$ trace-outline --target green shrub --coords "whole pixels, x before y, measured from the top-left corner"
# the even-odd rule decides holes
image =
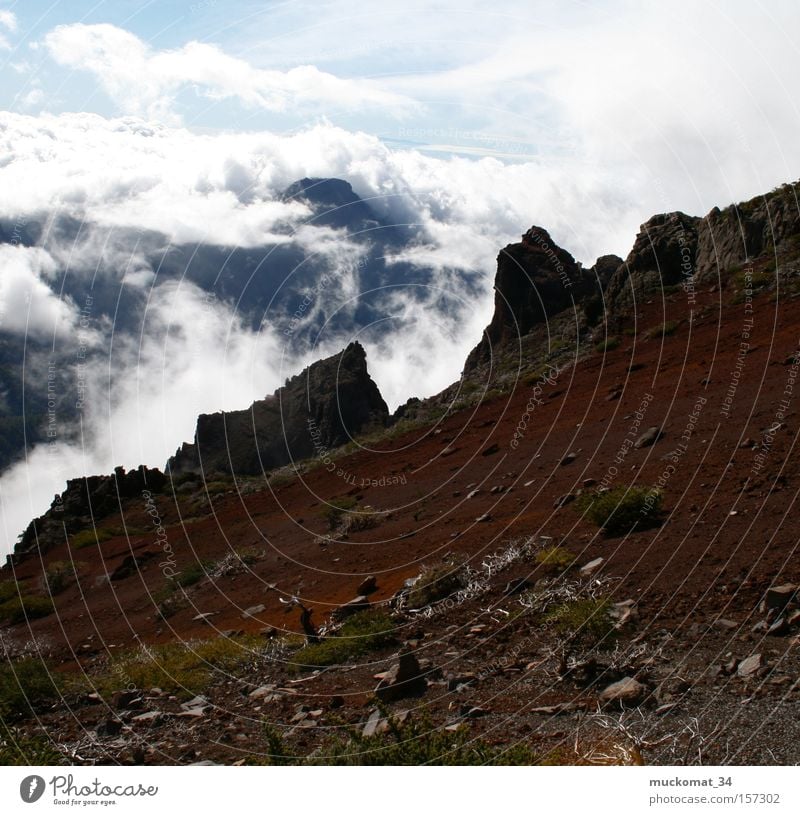
[[[445,598],[449,596],[464,586],[465,578],[463,563],[448,562],[440,565],[424,569],[418,580],[411,589],[408,596],[408,607],[413,608],[422,608]]]
[[[595,344],[595,349],[600,352],[605,352],[617,349],[620,345],[621,341],[618,337],[609,337]]]
[[[563,572],[570,568],[575,562],[575,557],[570,551],[563,547],[557,546],[551,546],[538,551],[535,556],[536,563],[549,570],[556,572]]]
[[[365,738],[356,728],[348,728],[346,734],[334,736],[307,757],[292,756],[280,737],[273,729],[268,728],[266,735],[270,757],[268,764],[283,764],[337,766],[463,766],[496,765],[527,766],[537,763],[538,757],[524,744],[503,747],[475,738],[465,727],[454,732],[435,727],[427,717],[422,717],[418,723],[412,719],[400,724],[388,714],[388,732]]]
[[[56,595],[63,591],[67,586],[75,574],[75,568],[71,562],[63,561],[53,561],[46,568],[44,576],[45,589],[52,595]]]
[[[389,615],[380,610],[367,610],[351,616],[335,634],[326,638],[319,643],[308,645],[295,654],[292,659],[292,664],[299,668],[308,669],[324,666],[348,663],[368,652],[379,649],[393,642],[395,624]]]
[[[562,603],[545,613],[545,623],[551,625],[559,634],[572,641],[581,640],[590,647],[613,644],[614,623],[611,613],[611,602],[606,599],[585,598]]]
[[[647,332],[647,338],[652,339],[659,339],[663,337],[670,336],[676,332],[680,325],[679,321],[667,321],[655,327]]]
[[[160,687],[166,692],[194,695],[206,690],[216,679],[233,675],[238,671],[250,668],[258,661],[263,641],[257,637],[242,637],[236,638],[218,637],[213,639],[171,643],[138,649],[115,657],[106,669],[89,677],[90,685],[102,694],[109,694],[128,685],[138,688]]]
[[[576,507],[608,536],[620,535],[636,530],[641,530],[660,525],[663,494],[658,488],[629,487],[618,487],[611,490],[582,496],[576,503]]]
[[[8,727],[0,721],[0,766],[51,766],[67,764],[65,756],[55,748],[52,741],[43,736],[39,737],[28,737],[16,730]]]
[[[0,665],[0,727],[24,718],[43,706],[51,703],[60,698],[61,680],[48,664],[37,658],[29,657]]]
[[[5,622],[12,625],[45,617],[54,611],[52,600],[48,597],[24,595],[7,601],[0,606],[0,622]]]
[[[0,583],[0,604],[4,603],[7,601],[18,597],[22,590],[22,587],[15,580],[6,580],[1,582]]]
[[[112,531],[108,529],[98,528],[90,528],[74,534],[71,539],[71,544],[74,549],[81,549],[93,545],[101,543],[115,536]]]
[[[184,567],[173,579],[177,586],[184,588],[194,585],[207,576],[207,570],[213,567],[213,563],[202,561],[196,561]]]
[[[345,520],[344,525],[346,532],[356,532],[371,529],[377,527],[383,519],[382,514],[367,508],[364,508],[350,513]]]
[[[328,523],[330,530],[334,530],[340,523],[345,513],[353,509],[357,503],[356,499],[350,496],[344,496],[329,501],[327,506],[322,513]]]

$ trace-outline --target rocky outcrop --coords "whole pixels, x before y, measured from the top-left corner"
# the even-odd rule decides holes
[[[595,291],[596,285],[589,274],[583,270],[570,253],[555,244],[545,229],[533,225],[522,237],[521,242],[507,246],[499,253],[495,287],[495,308],[493,317],[479,345],[471,352],[466,364],[466,370],[471,370],[491,359],[494,348],[516,342],[536,325],[544,322],[550,317],[572,307]]]
[[[722,210],[716,207],[698,224],[696,269],[698,281],[713,281],[729,270],[768,252],[774,255],[777,260],[796,260],[800,254],[800,204],[798,200],[799,184],[785,184],[767,194],[737,205],[732,205]]]
[[[56,496],[49,510],[43,515],[31,521],[15,547],[14,556],[21,556],[34,551],[44,552],[65,540],[65,536],[76,531],[93,527],[96,521],[119,509],[121,500],[139,496],[143,497],[146,492],[160,492],[167,483],[167,477],[159,470],[142,466],[129,472],[121,467],[116,468],[113,474],[71,479],[62,493]]]
[[[699,219],[680,212],[674,212],[654,216],[641,226],[633,247],[625,261],[612,276],[607,287],[607,307],[610,314],[616,318],[628,313],[651,294],[667,286],[677,285],[686,280],[691,280],[695,272]]]
[[[267,398],[256,402],[247,410],[201,415],[198,420],[194,443],[182,445],[166,466],[171,475],[190,472],[253,475],[302,459],[325,456],[329,450],[347,442],[356,434],[370,427],[387,425],[389,418],[388,409],[376,385],[368,373],[364,348],[356,341],[339,354],[313,364]]]

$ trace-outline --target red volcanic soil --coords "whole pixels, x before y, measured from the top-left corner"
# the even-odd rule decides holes
[[[377,576],[376,600],[389,599],[406,580],[450,553],[465,553],[474,563],[518,538],[547,535],[571,551],[582,562],[605,557],[604,574],[617,578],[614,597],[635,599],[646,625],[673,630],[701,614],[703,619],[753,609],[770,584],[800,581],[793,516],[799,478],[795,449],[799,393],[791,393],[800,321],[800,300],[775,301],[774,294],[756,296],[751,314],[731,299],[729,290],[704,290],[690,306],[683,291],[637,305],[635,322],[619,327],[619,346],[607,351],[577,349],[577,359],[534,396],[534,384],[518,382],[515,390],[422,428],[337,459],[335,473],[324,465],[279,485],[239,495],[234,489],[213,495],[200,518],[183,494],[155,496],[158,513],[179,569],[198,561],[215,562],[231,551],[254,546],[263,556],[242,573],[198,582],[189,592],[191,604],[163,621],[155,613],[154,595],[164,586],[166,557],[143,499],[125,503],[121,516],[95,520],[99,528],[129,527],[134,532],[71,553],[66,543],[47,553],[47,562],[77,560],[79,580],[55,598],[57,614],[13,629],[12,638],[41,637],[63,658],[149,642],[210,635],[215,630],[261,631],[266,624],[299,632],[296,614],[287,614],[280,599],[298,595],[321,623],[332,609],[353,598],[364,576]],[[663,486],[666,519],[661,527],[618,538],[605,537],[570,503],[557,507],[559,498],[579,491],[587,478],[608,486]],[[349,534],[344,540],[328,540],[327,502],[347,495],[384,515],[377,527]],[[148,551],[154,555],[129,577],[111,582],[106,577],[129,555]],[[42,563],[30,556],[14,568],[14,577],[31,585],[41,577]],[[664,429],[663,439],[639,450],[630,443],[652,425]],[[244,620],[243,609],[262,604],[266,610]],[[214,614],[204,622],[193,619],[199,614]],[[657,328],[670,322],[666,337]],[[521,426],[518,446],[511,443]]]

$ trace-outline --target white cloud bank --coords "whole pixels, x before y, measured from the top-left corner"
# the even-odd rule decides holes
[[[408,97],[383,90],[372,81],[356,79],[343,79],[319,70],[312,65],[301,65],[286,71],[257,69],[245,61],[226,54],[217,46],[193,41],[175,50],[155,51],[132,33],[109,24],[80,24],[59,25],[45,36],[43,43],[50,56],[61,65],[93,74],[109,96],[127,113],[165,120],[175,120],[173,106],[176,95],[182,90],[192,89],[209,100],[235,99],[247,107],[277,112],[323,105],[334,110],[358,110],[377,105],[401,117],[416,106]]]

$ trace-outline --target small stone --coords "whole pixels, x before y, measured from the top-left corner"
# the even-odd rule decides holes
[[[362,731],[362,736],[366,738],[372,737],[376,734],[382,718],[380,710],[375,709],[370,715]]]
[[[244,619],[254,617],[259,614],[260,614],[266,610],[266,606],[262,604],[258,604],[245,609],[241,616]]]
[[[559,497],[554,504],[554,508],[560,508],[569,504],[575,501],[577,497],[574,493],[568,493]]]
[[[790,627],[786,618],[781,616],[771,624],[766,633],[771,636],[784,636],[790,633]]]
[[[764,660],[762,654],[758,653],[750,656],[745,659],[738,665],[737,674],[739,677],[746,678],[754,675],[764,666]]]
[[[163,718],[163,714],[159,711],[149,711],[133,717],[132,722],[139,724],[155,725]]]
[[[660,440],[665,435],[662,429],[656,426],[652,426],[645,431],[636,441],[634,446],[638,449],[651,446]]]
[[[592,478],[585,478],[582,483],[582,487],[586,489],[590,488],[596,485],[597,483],[596,479]]]
[[[740,626],[737,623],[731,620],[723,618],[718,618],[713,623],[713,627],[725,630],[731,630],[736,629]]]
[[[331,615],[332,619],[337,621],[341,621],[359,612],[369,608],[369,601],[366,596],[362,595],[356,597],[334,610]]]
[[[485,448],[481,453],[482,456],[487,456],[495,454],[499,451],[499,446],[497,443],[493,443]]]
[[[488,512],[477,517],[475,520],[478,523],[483,523],[492,521],[492,516]]]
[[[360,584],[357,590],[357,595],[364,596],[374,593],[377,589],[377,578],[374,576],[367,576]]]
[[[271,695],[275,688],[275,686],[270,684],[262,686],[254,690],[249,694],[249,698],[256,700],[265,698],[266,696]]]
[[[600,701],[604,706],[615,707],[635,707],[641,704],[649,694],[649,688],[631,677],[626,677],[605,688],[600,695]]]
[[[581,567],[579,571],[582,576],[589,576],[596,572],[601,567],[604,562],[604,557],[598,557]]]
[[[472,490],[468,493],[466,497],[467,499],[471,499],[475,497],[476,495],[480,493],[480,489],[477,488]]]

